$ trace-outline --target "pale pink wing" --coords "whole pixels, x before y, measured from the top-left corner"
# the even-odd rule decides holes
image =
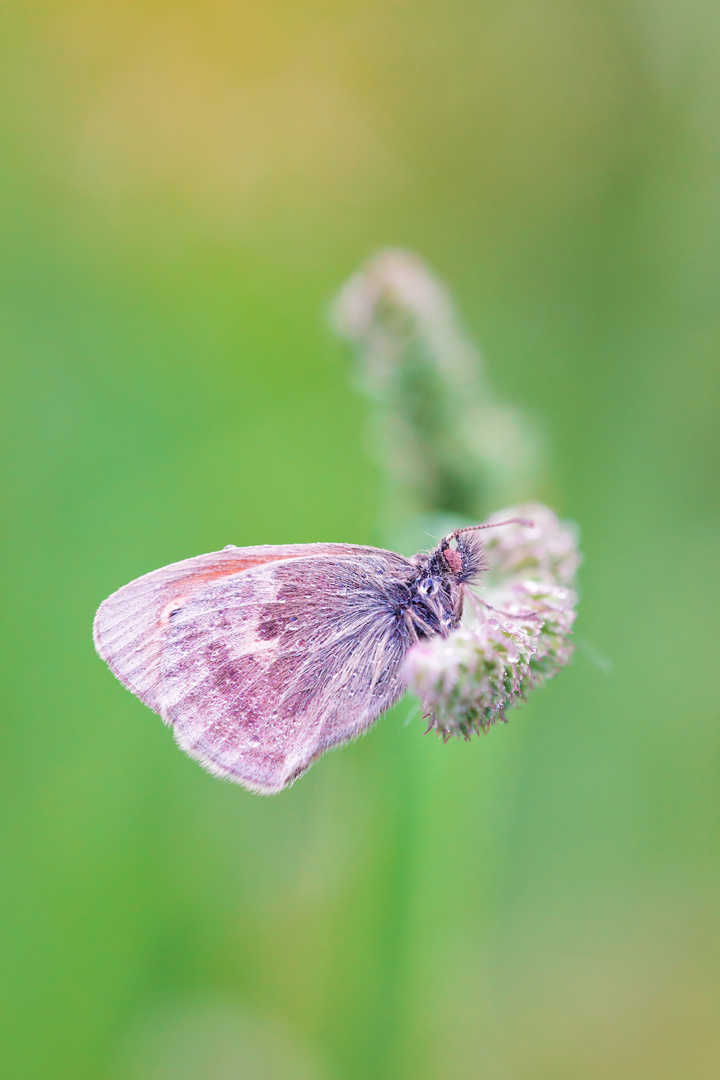
[[[220,579],[273,562],[335,552],[375,550],[340,544],[300,544],[296,545],[263,545],[251,547],[228,545],[225,549],[180,561],[143,575],[117,590],[100,605],[94,620],[93,633],[96,650],[120,681],[154,711],[160,712],[156,691],[159,674],[158,662],[173,611]]]
[[[322,751],[360,733],[403,693],[401,666],[409,644],[396,618],[398,583],[411,576],[414,569],[404,557],[376,549],[344,545],[323,544],[227,550],[161,569],[122,588],[100,607],[95,630],[97,649],[122,681],[173,726],[178,744],[211,771],[264,793],[279,791],[303,772]]]

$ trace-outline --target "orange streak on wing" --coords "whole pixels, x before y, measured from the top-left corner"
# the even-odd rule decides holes
[[[163,606],[158,619],[158,626],[166,628],[169,624],[171,614],[180,608],[207,585],[228,576],[272,562],[302,557],[298,555],[281,554],[273,555],[265,555],[242,556],[224,559],[221,564],[201,570],[182,579],[182,593],[169,601]]]

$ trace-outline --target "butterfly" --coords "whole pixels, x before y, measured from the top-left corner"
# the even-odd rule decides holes
[[[93,626],[95,648],[117,678],[171,727],[178,745],[212,774],[229,779],[257,793],[273,794],[288,786],[326,750],[360,735],[404,694],[403,663],[412,645],[426,638],[448,635],[461,621],[465,590],[485,568],[482,542],[476,531],[491,524],[459,529],[445,537],[435,549],[407,558],[392,551],[350,544],[329,543],[228,547],[154,570],[119,589],[100,605]]]

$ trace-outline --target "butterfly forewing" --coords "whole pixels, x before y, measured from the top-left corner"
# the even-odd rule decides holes
[[[273,562],[333,551],[337,549],[355,549],[352,545],[316,544],[300,545],[264,545],[240,548],[231,545],[221,551],[202,555],[169,565],[138,578],[118,590],[102,603],[96,615],[93,630],[96,649],[120,681],[152,709],[160,711],[156,692],[159,675],[158,664],[171,613],[217,580]]]
[[[322,544],[228,550],[167,567],[127,585],[102,605],[96,621],[97,648],[119,678],[171,724],[180,747],[217,775],[226,776],[255,790],[268,793],[280,790],[303,772],[322,751],[362,732],[403,693],[401,667],[409,642],[397,621],[399,591],[414,572],[411,562],[394,553],[351,545]]]

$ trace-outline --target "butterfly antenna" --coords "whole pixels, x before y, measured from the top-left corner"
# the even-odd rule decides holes
[[[503,521],[486,523],[478,525],[463,527],[457,529],[442,540],[441,547],[443,550],[447,547],[451,540],[456,539],[458,536],[467,531],[473,531],[504,526],[512,524],[518,524],[527,527],[534,527],[534,522],[528,519],[520,518],[514,518]]]

